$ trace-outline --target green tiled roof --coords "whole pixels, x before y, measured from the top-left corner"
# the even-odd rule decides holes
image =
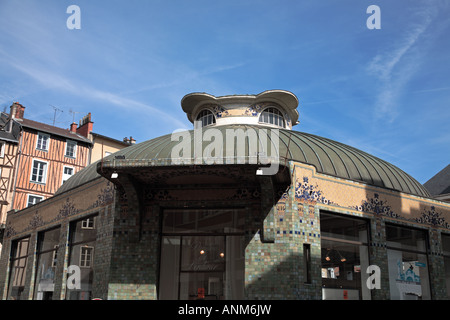
[[[393,165],[358,149],[329,139],[306,133],[295,131],[279,129],[279,149],[280,163],[290,160],[312,165],[316,168],[317,172],[345,179],[362,182],[367,184],[425,197],[430,197],[429,192],[417,181],[405,172]],[[89,166],[72,177],[60,188],[59,193],[98,177],[97,169],[101,164],[106,168],[116,168],[162,166],[174,165],[171,158],[172,148],[181,142],[171,140],[171,134],[162,136],[123,149],[104,159],[103,164],[98,163]],[[245,132],[251,129],[259,133],[259,129],[269,129],[255,125],[229,125],[213,127],[221,132],[224,138],[227,129],[241,129]],[[254,163],[248,153],[248,144],[245,151],[246,163]],[[190,133],[192,150],[194,150],[194,135],[192,129]],[[211,142],[204,142],[203,147],[207,146]],[[222,163],[227,163],[228,158],[224,158]]]

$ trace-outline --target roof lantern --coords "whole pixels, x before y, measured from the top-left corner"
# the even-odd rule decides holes
[[[236,124],[259,125],[270,127],[276,127],[291,130],[293,126],[299,123],[298,120],[299,115],[297,109],[299,103],[297,98],[293,93],[283,90],[268,90],[256,95],[235,95],[221,96],[217,97],[206,93],[192,93],[185,95],[181,101],[182,110],[186,112],[188,119],[194,124],[197,122],[201,127],[210,126],[216,126]]]

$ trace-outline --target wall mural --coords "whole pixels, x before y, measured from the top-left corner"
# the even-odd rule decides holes
[[[432,225],[434,227],[438,227],[436,226],[447,228],[445,229],[450,229],[450,225],[449,223],[445,221],[445,219],[442,215],[442,213],[437,212],[434,206],[431,206],[430,210],[426,210],[424,209],[420,217],[415,219],[415,221],[419,223]]]
[[[295,185],[295,200],[300,201],[311,201],[327,205],[339,206],[349,208],[360,212],[369,213],[378,216],[382,216],[402,220],[406,222],[417,223],[434,227],[439,227],[447,229],[450,229],[450,224],[447,220],[445,210],[440,210],[430,203],[425,202],[424,200],[419,213],[416,212],[414,217],[409,217],[396,210],[400,210],[388,202],[388,199],[384,198],[378,193],[374,192],[373,196],[369,196],[358,205],[351,205],[347,204],[343,206],[338,204],[330,199],[324,192],[323,189],[332,190],[329,188],[321,188],[319,184],[315,183],[313,178],[304,175],[302,178],[296,180]]]
[[[41,216],[38,211],[37,209],[34,214],[30,220],[28,226],[24,231],[34,230],[35,229],[39,227],[44,225],[44,222]]]
[[[4,232],[5,238],[9,238],[14,236],[18,233],[17,232],[13,226],[12,226],[11,222],[8,222],[6,227],[5,230],[5,234]]]
[[[213,108],[213,113],[215,114],[216,118],[220,118],[224,116],[228,116],[229,114],[229,112],[223,107],[219,105],[214,105]]]
[[[435,207],[431,205],[429,209],[424,208],[420,214],[420,217],[412,218],[407,218],[399,214],[394,212],[390,205],[388,204],[387,200],[381,200],[380,195],[374,192],[374,197],[368,199],[363,201],[361,205],[353,207],[360,211],[402,220],[410,222],[418,223],[435,227],[442,227],[450,230],[450,225],[445,219],[442,213],[437,211]]]
[[[245,111],[245,115],[258,116],[258,115],[262,110],[263,106],[258,104],[248,107]]]
[[[315,201],[324,204],[336,204],[324,196],[324,193],[319,189],[318,184],[314,185],[309,182],[309,178],[304,176],[302,181],[296,181],[295,188],[295,199],[298,200],[311,201]]]
[[[97,207],[101,207],[109,204],[113,202],[114,197],[114,193],[115,187],[114,189],[114,184],[109,181],[108,181],[106,185],[106,187],[101,189],[99,195],[98,193],[97,199],[94,203],[87,208],[88,209],[96,208]]]
[[[69,199],[71,198],[68,197],[65,202],[60,209],[58,214],[56,217],[56,221],[59,220],[63,219],[65,218],[79,213],[79,209],[76,208],[74,202]]]
[[[353,207],[359,211],[360,211],[372,213],[376,215],[382,215],[394,218],[398,218],[401,217],[397,214],[393,212],[390,205],[388,205],[387,201],[384,200],[384,201],[380,199],[379,194],[375,193],[373,198],[369,198],[368,200],[363,201],[362,205],[357,206]]]

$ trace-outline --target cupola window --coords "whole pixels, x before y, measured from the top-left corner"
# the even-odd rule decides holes
[[[206,109],[203,109],[197,116],[196,121],[202,122],[201,123],[201,127],[203,127],[217,123],[214,115],[210,110]]]
[[[271,107],[264,109],[260,116],[259,121],[261,123],[265,123],[274,125],[280,127],[285,128],[285,123],[284,118],[282,114],[278,109]]]

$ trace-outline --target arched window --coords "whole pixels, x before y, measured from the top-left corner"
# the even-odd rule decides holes
[[[270,124],[284,128],[285,128],[285,123],[284,118],[282,114],[278,109],[271,107],[264,109],[261,114],[258,122]]]
[[[210,110],[206,109],[203,109],[197,116],[196,121],[200,121],[201,123],[201,127],[203,127],[217,123],[214,115]]]

